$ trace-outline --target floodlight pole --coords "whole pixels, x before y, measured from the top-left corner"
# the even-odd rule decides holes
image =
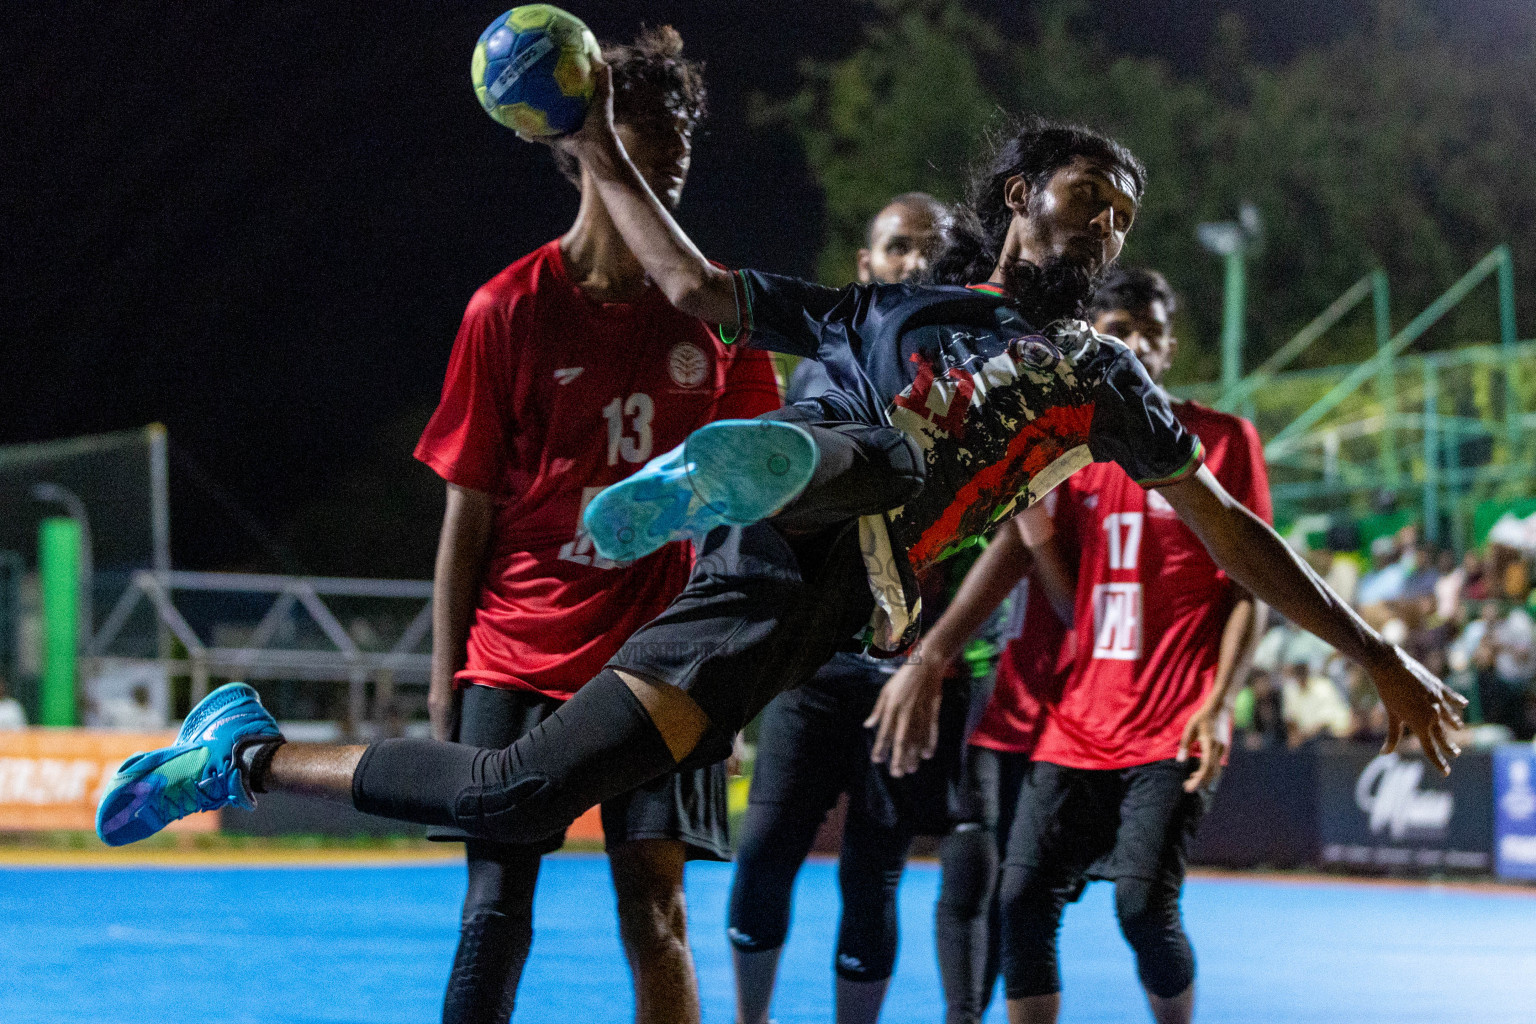
[[[1261,223],[1257,209],[1252,203],[1245,202],[1241,205],[1238,220],[1200,224],[1197,228],[1197,238],[1207,250],[1223,257],[1225,262],[1225,287],[1223,320],[1221,382],[1223,395],[1232,395],[1242,379],[1242,356],[1245,338],[1246,300],[1246,257],[1260,237]],[[1251,417],[1251,400],[1244,400],[1245,411]]]
[[[1245,248],[1241,245],[1225,253],[1225,284],[1222,345],[1221,381],[1224,394],[1236,388],[1242,376],[1242,354],[1245,336],[1246,283]]]

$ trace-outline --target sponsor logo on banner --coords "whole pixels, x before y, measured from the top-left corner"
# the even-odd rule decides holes
[[[1495,750],[1495,772],[1496,865],[1499,876],[1512,878],[1536,879],[1536,780],[1536,747],[1528,744],[1511,744]]]
[[[1508,764],[1506,773],[1507,787],[1499,801],[1500,808],[1511,821],[1524,821],[1536,814],[1536,792],[1531,783],[1531,761],[1522,759],[1512,759]]]
[[[1092,658],[1102,660],[1136,660],[1141,656],[1142,636],[1142,589],[1140,583],[1108,583],[1096,585],[1093,590],[1094,627],[1095,643]]]
[[[1493,760],[1488,751],[1469,750],[1459,759],[1450,777],[1442,777],[1420,755],[1378,754],[1365,744],[1327,743],[1317,746],[1319,850],[1323,863],[1397,872],[1488,871],[1492,867],[1494,850]]]
[[[33,729],[0,733],[0,830],[93,830],[97,804],[120,764],[133,753],[169,745],[176,738],[174,732],[144,733],[86,729]],[[218,829],[218,814],[198,814],[172,824],[173,831],[213,831]]]
[[[1360,775],[1355,788],[1355,803],[1368,816],[1370,831],[1374,834],[1387,833],[1393,840],[1416,839],[1441,839],[1446,835],[1454,808],[1454,795],[1447,791],[1423,790],[1420,785],[1424,777],[1425,765],[1422,761],[1407,761],[1392,753],[1375,757]]]

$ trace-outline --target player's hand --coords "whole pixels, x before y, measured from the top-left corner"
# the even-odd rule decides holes
[[[585,118],[580,128],[563,136],[546,137],[539,140],[580,160],[594,152],[601,152],[613,146],[617,140],[614,124],[611,69],[607,64],[595,59],[592,64],[593,83],[594,87]]]
[[[1230,746],[1231,728],[1231,715],[1223,708],[1210,708],[1202,707],[1189,719],[1184,728],[1176,758],[1180,762],[1187,761],[1195,744],[1200,748],[1200,766],[1185,782],[1183,787],[1186,792],[1194,793],[1215,784],[1222,770],[1222,759]]]
[[[871,758],[875,763],[888,763],[890,776],[901,777],[916,771],[922,760],[933,756],[938,743],[939,707],[946,664],[943,660],[917,655],[907,661],[882,687],[872,713],[864,722],[865,728],[874,728],[876,732]]]
[[[1468,702],[1398,646],[1393,646],[1379,664],[1366,667],[1386,709],[1388,718],[1387,733],[1381,752],[1388,753],[1396,749],[1406,730],[1411,730],[1418,738],[1425,754],[1443,774],[1449,774],[1451,761],[1460,754],[1460,748],[1450,739],[1449,732],[1464,728],[1462,714]]]

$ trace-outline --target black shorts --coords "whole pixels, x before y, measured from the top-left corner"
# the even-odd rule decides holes
[[[1099,770],[1069,768],[1042,761],[1032,762],[1022,782],[1005,850],[1005,863],[1041,869],[1048,884],[1070,900],[1078,899],[1088,879],[1138,878],[1177,888],[1183,884],[1190,846],[1210,797],[1207,791],[1190,794],[1182,786],[1198,766],[1198,758],[1182,763],[1170,759],[1125,769]]]
[[[711,726],[685,765],[712,763],[729,756],[735,734],[781,692],[806,682],[841,648],[847,648],[870,619],[873,603],[860,550],[856,521],[820,534],[787,538],[771,523],[715,528],[703,542],[687,586],[663,613],[634,633],[610,661],[609,667],[675,685],[689,694],[707,714]]]
[[[726,797],[727,777],[722,763],[665,774],[638,788],[601,804],[600,811],[607,849],[627,842],[656,839],[682,841],[687,847],[687,859],[731,860]],[[527,690],[471,685],[463,693],[459,741],[467,745],[490,749],[506,748],[556,711],[563,702]],[[475,837],[449,826],[431,829],[430,839],[445,841],[465,841]],[[538,854],[550,853],[564,845],[564,830],[534,846]]]
[[[838,654],[808,682],[773,699],[760,719],[757,751],[749,800],[761,804],[792,804],[830,809],[843,791],[849,795],[850,809],[878,828],[908,836],[944,834],[965,819],[961,759],[970,692],[969,679],[947,680],[940,710],[940,739],[934,758],[924,761],[916,773],[893,779],[885,766],[871,762],[874,733],[863,725],[889,675],[867,659],[851,654]]]

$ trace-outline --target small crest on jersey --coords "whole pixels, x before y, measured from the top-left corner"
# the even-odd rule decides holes
[[[584,372],[584,367],[569,367],[554,370],[553,375],[558,384],[565,385],[571,382]]]
[[[1055,364],[1061,357],[1060,351],[1042,336],[1034,335],[1014,339],[1011,344],[1017,359],[1025,365],[1036,370],[1044,370]]]
[[[668,357],[668,372],[673,382],[681,388],[695,388],[704,383],[710,372],[710,360],[708,355],[698,346],[690,342],[679,342],[671,348]]]

